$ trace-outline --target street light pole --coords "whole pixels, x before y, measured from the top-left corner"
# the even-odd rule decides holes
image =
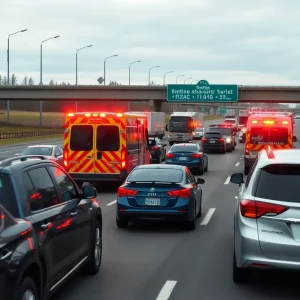
[[[29,29],[25,29],[23,30],[22,30],[15,32],[11,34],[10,33],[8,37],[7,52],[7,85],[11,84],[10,83],[10,37],[13,35],[20,33],[26,32]],[[11,121],[10,120],[10,102],[11,101],[7,100],[7,122]]]
[[[186,81],[191,79],[193,78],[187,78],[184,82],[185,85]]]
[[[140,60],[136,61],[135,61],[129,64],[129,86],[130,84],[131,75],[130,77],[131,74],[131,65],[136,63],[140,63],[142,61]]]
[[[184,75],[180,75],[176,77],[176,85],[177,83],[177,79],[181,77],[184,77]]]
[[[161,66],[156,66],[149,69],[148,83],[150,86],[150,73],[152,69],[158,68]]]
[[[43,72],[42,67],[43,47],[43,43],[49,41],[49,40],[58,38],[61,36],[56,36],[52,37],[42,41],[40,47],[40,85],[43,85],[43,76],[42,78],[43,73],[41,72]],[[43,106],[43,102],[41,99],[40,104],[40,126],[42,126],[42,116]]]
[[[106,83],[106,60],[110,58],[116,57],[119,55],[117,54],[115,55],[113,55],[105,58],[104,61],[104,86]]]
[[[79,51],[84,49],[87,48],[91,47],[94,45],[89,45],[84,47],[83,47],[79,49],[77,49],[76,54],[76,86],[78,83],[78,53]],[[77,110],[78,106],[78,102],[76,100],[75,104],[76,104],[75,110],[77,113],[78,108]]]
[[[163,79],[163,85],[165,85],[165,79],[166,75],[174,72],[175,71],[170,71],[166,73],[165,72]]]
[[[195,82],[199,82],[199,80],[195,80],[191,81],[191,83]]]

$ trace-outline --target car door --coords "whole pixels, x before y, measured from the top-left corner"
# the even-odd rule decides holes
[[[71,256],[65,261],[69,261],[68,265],[77,263],[79,261],[87,255],[89,249],[89,245],[91,230],[92,223],[91,222],[91,210],[90,210],[92,203],[92,199],[82,199],[79,194],[76,187],[71,179],[67,173],[63,169],[52,165],[47,167],[57,188],[58,194],[65,206],[68,211],[67,215],[71,218],[69,223],[73,225],[69,229],[69,235],[68,237],[72,242]]]
[[[56,162],[60,165],[62,166],[63,164],[63,151],[60,150],[60,147],[56,146],[54,149],[54,155],[56,159]]]
[[[208,162],[208,158],[207,153],[204,152],[202,145],[197,144],[197,147],[198,151],[201,155],[203,160],[202,161],[204,168],[206,167]]]
[[[197,185],[193,175],[192,174],[188,168],[186,168],[186,183],[192,186],[192,198],[196,203],[196,205],[195,210],[197,211],[199,207],[200,204],[199,189],[198,185]]]
[[[23,175],[23,180],[27,191],[28,213],[31,217],[34,230],[38,239],[41,256],[45,260],[47,267],[47,282],[51,284],[57,282],[66,271],[66,265],[72,255],[74,250],[75,242],[71,237],[70,231],[74,230],[73,217],[70,213],[74,210],[73,204],[62,203],[51,177],[45,166],[41,167],[26,170]]]

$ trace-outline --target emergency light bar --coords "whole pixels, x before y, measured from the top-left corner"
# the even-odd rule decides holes
[[[100,116],[101,117],[106,117],[106,115],[110,116],[114,116],[121,117],[124,115],[121,113],[74,113],[76,114],[72,113],[68,113],[68,117],[74,117],[75,115],[80,116],[84,115],[86,117],[92,117],[90,116],[96,117]]]

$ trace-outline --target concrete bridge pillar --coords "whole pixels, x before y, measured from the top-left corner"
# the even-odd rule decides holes
[[[155,100],[150,100],[150,103],[151,111],[157,112],[161,112],[162,105],[163,101]]]

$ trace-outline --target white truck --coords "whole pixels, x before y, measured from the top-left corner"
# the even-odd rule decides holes
[[[240,110],[239,113],[238,120],[239,128],[246,127],[248,119],[249,114],[248,111],[249,110]]]
[[[225,118],[236,118],[236,114],[235,109],[227,109],[225,114]]]
[[[165,113],[163,112],[131,112],[134,113],[143,113],[147,115],[148,127],[148,136],[151,137],[157,137],[160,139],[162,139],[164,137],[165,133]]]
[[[195,129],[204,126],[204,117],[203,113],[197,112],[173,112],[170,117],[169,122],[166,127],[168,134],[169,146],[179,142],[182,143],[187,143],[193,140],[193,133]]]

